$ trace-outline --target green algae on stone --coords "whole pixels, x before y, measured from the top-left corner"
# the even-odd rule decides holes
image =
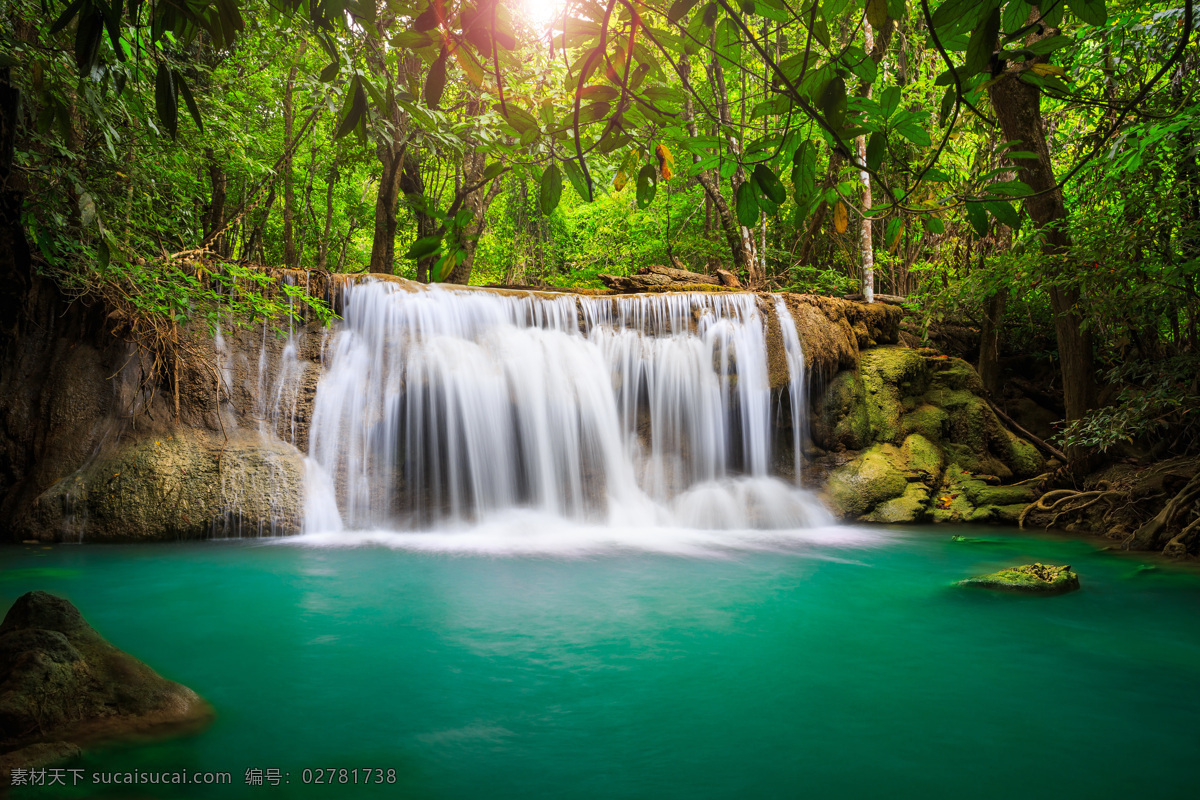
[[[1034,487],[1027,485],[992,485],[957,464],[952,464],[946,469],[941,488],[936,492],[931,514],[934,522],[1016,523],[1025,507],[1036,500],[1039,494]]]
[[[907,485],[902,495],[880,503],[868,514],[859,517],[860,521],[888,524],[906,524],[926,521],[929,515],[928,511],[929,489],[922,483],[912,482]]]
[[[932,442],[940,442],[950,435],[950,418],[946,411],[926,402],[922,402],[905,415],[902,424],[902,432],[906,434],[919,434]]]
[[[881,503],[904,494],[908,485],[905,474],[897,465],[899,449],[891,445],[876,445],[852,461],[835,469],[829,478],[826,489],[835,511],[845,518],[857,518],[869,512]]]
[[[1078,576],[1068,565],[1057,566],[1036,563],[1001,569],[996,572],[959,581],[954,585],[984,588],[1025,593],[1060,594],[1076,590],[1080,586]]]
[[[898,346],[876,347],[864,352],[860,358],[860,368],[866,391],[866,401],[872,437],[876,442],[898,442],[902,436],[901,420],[906,410],[905,399],[918,397],[924,392],[928,384],[928,372],[925,365],[926,359],[914,350]],[[914,407],[910,400],[909,407]]]
[[[835,375],[819,398],[811,424],[811,435],[818,445],[827,449],[843,448],[853,450],[861,449],[871,444],[871,425],[865,398],[865,389],[860,373],[850,370],[843,370]]]
[[[913,433],[906,437],[901,447],[901,454],[906,468],[919,474],[926,480],[935,485],[940,482],[945,464],[944,455],[942,451],[936,444],[920,434]]]

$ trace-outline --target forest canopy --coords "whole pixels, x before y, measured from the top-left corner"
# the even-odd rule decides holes
[[[1200,447],[1196,416],[1200,300],[1197,296],[1200,204],[1197,13],[1191,1],[1052,0],[1043,7],[1018,0],[674,0],[452,0],[387,2],[6,0],[0,55],[6,220],[20,226],[35,268],[72,296],[119,298],[142,314],[174,320],[203,313],[271,314],[281,310],[236,287],[262,278],[256,267],[391,273],[422,281],[599,287],[599,275],[625,275],[653,263],[702,272],[729,268],[750,288],[903,298],[922,336],[948,321],[978,328],[980,369],[990,390],[998,390],[1000,352],[1021,352],[1052,368],[1070,447],[1096,450],[1145,436],[1184,450]]]

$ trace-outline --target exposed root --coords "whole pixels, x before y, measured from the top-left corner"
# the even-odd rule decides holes
[[[1152,549],[1163,534],[1183,512],[1200,498],[1200,470],[1198,470],[1187,483],[1163,508],[1157,515],[1137,529],[1128,541],[1128,545],[1137,545],[1139,549]],[[1169,548],[1185,533],[1181,533],[1165,546]],[[1192,529],[1195,523],[1185,526],[1184,531]]]

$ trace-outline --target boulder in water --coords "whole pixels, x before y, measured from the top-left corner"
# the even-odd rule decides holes
[[[1078,576],[1068,565],[1058,566],[1035,563],[1014,567],[1006,568],[990,574],[970,578],[957,582],[957,586],[967,586],[1025,593],[1048,594],[1062,594],[1078,589],[1080,585]]]
[[[209,723],[213,709],[191,689],[163,678],[145,664],[110,644],[94,630],[68,600],[40,591],[32,591],[17,599],[0,625],[0,754],[0,763],[7,769],[34,766],[78,754],[78,744],[191,731]]]

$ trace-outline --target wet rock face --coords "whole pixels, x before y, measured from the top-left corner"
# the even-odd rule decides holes
[[[959,581],[956,585],[1022,593],[1043,594],[1061,594],[1076,590],[1080,587],[1078,575],[1067,565],[1058,566],[1035,563],[1000,570],[996,572]]]
[[[973,367],[961,359],[925,355],[909,348],[883,346],[862,351],[858,371],[844,370],[834,377],[813,404],[812,438],[817,447],[844,454],[830,474],[825,492],[835,512],[847,519],[880,523],[937,522],[1017,522],[1021,510],[1038,497],[1032,486],[995,486],[1038,475],[1045,463],[1033,446],[1005,430],[983,396],[983,386]]]
[[[211,707],[190,689],[162,678],[148,666],[105,641],[70,602],[39,590],[20,596],[0,625],[0,752],[20,751],[5,761],[14,761],[23,749],[43,743],[81,743],[99,739],[117,740],[136,734],[151,734],[203,725],[212,717]]]
[[[173,434],[128,440],[113,451],[47,489],[18,526],[24,537],[55,541],[129,541],[294,534],[300,531],[303,509],[304,462],[302,454],[289,444],[251,432],[238,433],[226,440],[220,436],[201,429],[179,427]]]

